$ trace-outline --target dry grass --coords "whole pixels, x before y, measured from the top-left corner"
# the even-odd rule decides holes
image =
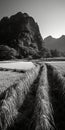
[[[49,89],[50,93],[50,97],[54,112],[54,120],[56,128],[56,129],[61,130],[65,130],[65,79],[59,71],[57,71],[57,69],[52,66],[47,64],[48,74],[48,79],[50,88]]]
[[[36,105],[34,113],[33,120],[35,119],[36,125],[36,126],[35,130],[52,130],[54,127],[53,114],[52,116],[53,111],[52,106],[50,102],[49,95],[49,89],[47,77],[47,71],[45,65],[42,70],[41,76],[40,79],[38,88],[36,96],[36,102],[35,107]]]
[[[64,69],[64,65],[62,62],[61,64],[57,63],[56,62],[48,64],[47,62],[45,66],[44,63],[41,63],[35,65],[37,66],[31,69],[32,70],[27,70],[26,73],[20,73],[9,71],[0,71],[0,74],[3,76],[1,77],[0,78],[0,129],[3,130],[44,130],[65,130],[65,80],[64,73],[65,75]],[[2,91],[1,89],[2,87]]]
[[[13,86],[13,85],[18,83],[21,77],[22,79],[24,75],[23,73],[19,73],[10,71],[0,71],[0,94],[5,91],[5,90],[11,86]]]
[[[29,69],[30,71],[30,69],[35,67],[35,66],[32,62],[28,62],[24,61],[26,62],[20,61],[13,62],[15,61],[11,62],[13,61],[9,62],[4,62],[0,63],[0,94],[4,91],[9,87],[13,85],[14,84],[19,82],[20,77],[23,77],[24,74],[21,74]]]
[[[65,75],[65,61],[53,61],[55,62],[51,61],[53,62],[46,62],[48,63],[54,67],[63,75]]]
[[[25,76],[26,77],[22,79],[19,84],[16,88],[17,93],[18,97],[19,102],[18,100],[18,106],[21,106],[25,97],[25,94],[26,96],[29,90],[30,90],[30,86],[33,84],[34,80],[36,80],[37,77],[39,72],[40,66],[36,67],[34,68],[36,69],[32,69],[26,72]]]
[[[40,66],[36,67],[35,68],[30,70],[26,72],[24,77],[22,79],[21,77],[19,83],[15,85],[14,83],[14,85],[9,87],[5,92],[5,96],[3,100],[1,101],[0,114],[0,126],[1,130],[5,130],[13,124],[15,119],[16,119],[19,113],[18,111],[22,105],[25,99],[27,94],[29,93],[31,85],[32,85],[34,81],[37,77],[40,69]],[[2,96],[2,98],[4,94],[3,92]]]
[[[10,91],[10,88],[8,92],[6,92],[6,96],[4,100],[2,100],[2,105],[0,109],[0,126],[1,130],[6,130],[8,126],[11,126],[9,125],[13,124],[14,120],[17,116],[18,113],[17,108],[17,94],[15,89],[13,88],[12,87]]]

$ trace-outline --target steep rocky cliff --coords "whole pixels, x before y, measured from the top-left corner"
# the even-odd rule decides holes
[[[28,15],[29,14],[19,12],[19,13],[16,14],[8,18],[9,17],[5,17],[0,20],[0,59],[2,60],[16,58],[37,58],[41,57],[41,53],[43,46],[44,42],[43,44],[43,40],[40,33],[38,24],[37,24],[33,18]]]

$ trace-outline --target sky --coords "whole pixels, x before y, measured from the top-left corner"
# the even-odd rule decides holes
[[[0,0],[0,19],[5,16],[10,16],[17,13],[18,12],[27,13],[34,18],[37,23],[38,23],[41,34],[43,38],[47,37],[47,36],[51,35],[56,38],[58,38],[62,35],[65,35],[65,0]]]

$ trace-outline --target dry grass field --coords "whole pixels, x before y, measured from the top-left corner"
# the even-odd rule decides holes
[[[50,101],[52,103],[53,111],[54,112],[53,116],[55,125],[55,129],[60,130],[65,130],[65,78],[64,74],[57,70],[58,66],[57,67],[53,65],[48,64],[46,65],[47,67],[47,72],[49,87]],[[59,69],[60,71],[60,66]]]
[[[20,80],[20,78],[23,78],[24,74],[24,72],[32,68],[34,68],[34,64],[31,62],[25,62],[27,61],[23,62],[24,61],[20,62],[22,61],[17,62],[16,60],[16,62],[12,61],[14,62],[10,61],[8,62],[1,62],[0,65],[0,93],[1,93],[5,90],[11,86],[13,86],[13,85],[18,83]]]
[[[11,86],[13,86],[13,85],[18,83],[20,80],[20,78],[23,78],[24,74],[25,73],[20,73],[14,72],[7,70],[9,71],[2,71],[4,70],[0,71],[0,95],[3,91],[4,93],[4,89],[5,90]]]
[[[62,75],[65,75],[65,61],[53,61],[49,62],[45,62],[51,65],[57,69]]]
[[[8,62],[0,63],[0,130],[65,130],[65,62],[63,61],[54,61],[48,62],[50,61],[44,62],[46,61],[42,62],[38,60],[39,61],[30,62],[26,62],[26,61],[21,63],[21,61],[17,62]]]

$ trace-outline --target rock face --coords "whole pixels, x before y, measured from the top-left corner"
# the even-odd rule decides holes
[[[2,18],[0,22],[0,59],[2,60],[16,58],[37,58],[41,57],[41,52],[43,45],[43,40],[40,33],[38,25],[34,20],[33,18],[28,15],[29,14],[19,12],[19,13],[16,14],[10,17],[11,18],[6,17]],[[8,54],[8,59],[7,57]]]

